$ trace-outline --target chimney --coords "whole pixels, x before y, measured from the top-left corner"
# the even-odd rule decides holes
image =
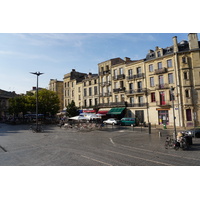
[[[190,50],[199,48],[198,39],[197,33],[189,33],[188,36],[189,48]]]
[[[132,60],[128,57],[126,57],[124,58],[125,62],[130,62]]]
[[[177,40],[177,36],[174,36],[173,38],[174,52],[178,52],[178,45]]]

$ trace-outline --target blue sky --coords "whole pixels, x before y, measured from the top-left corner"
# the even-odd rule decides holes
[[[49,79],[55,79],[62,80],[65,74],[69,72],[74,68],[78,71],[88,73],[88,72],[97,73],[98,67],[98,63],[117,57],[129,57],[133,60],[137,59],[141,59],[145,57],[149,49],[153,49],[157,46],[165,48],[166,47],[172,45],[172,37],[176,35],[179,43],[182,39],[187,40],[188,33],[126,33],[65,33],[59,33],[55,34],[51,33],[40,33],[42,34],[34,33],[32,34],[28,33],[22,34],[8,33],[0,33],[0,64],[1,68],[0,79],[0,89],[11,91],[15,91],[18,93],[24,93],[32,88],[36,83],[36,77],[28,72],[34,72],[39,71],[45,73],[39,79],[39,86],[44,88],[48,87]]]

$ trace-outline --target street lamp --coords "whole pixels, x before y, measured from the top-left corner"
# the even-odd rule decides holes
[[[176,123],[175,119],[176,121],[175,113],[174,102],[175,98],[174,95],[174,91],[175,87],[171,86],[170,91],[171,98],[172,102],[173,111],[174,125],[174,136],[175,138],[173,139],[176,139],[176,134],[177,136],[176,129]]]
[[[35,72],[31,72],[29,73],[33,74],[37,76],[37,80],[36,93],[36,132],[39,132],[38,125],[38,77],[43,74],[45,73]]]

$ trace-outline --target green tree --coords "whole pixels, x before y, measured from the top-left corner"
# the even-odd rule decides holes
[[[58,112],[60,108],[59,105],[59,100],[58,96],[55,92],[45,89],[43,89],[38,91],[38,112],[41,114],[48,115],[46,114],[54,115]]]
[[[66,115],[69,117],[73,117],[78,115],[79,114],[78,109],[78,107],[76,107],[75,103],[72,99],[72,102],[69,104],[68,105],[66,108]]]
[[[29,112],[35,113],[36,111],[36,94],[29,93],[26,95],[17,96],[15,97],[10,99],[9,102],[9,113],[11,114],[15,114],[16,116],[20,113],[23,113],[23,115]],[[55,92],[44,89],[39,91],[38,92],[38,113],[41,114],[48,115],[46,114],[54,115],[58,112],[59,108],[59,100],[58,96]]]

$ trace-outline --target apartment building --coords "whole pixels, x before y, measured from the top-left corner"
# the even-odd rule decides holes
[[[200,102],[199,98],[200,94],[200,44],[196,33],[190,33],[188,36],[188,41],[184,40],[179,42],[176,36],[172,38],[172,45],[165,48],[157,47],[153,50],[149,50],[145,58],[138,60],[132,60],[126,56],[124,59],[119,58],[115,58],[102,62],[98,64],[98,74],[88,74],[77,72],[75,70],[65,75],[63,80],[64,102],[64,108],[73,100],[80,109],[89,109],[98,108],[98,113],[105,114],[109,117],[115,117],[119,118],[124,116],[129,117],[135,117],[141,122],[149,122],[156,125],[160,125],[164,124],[174,126],[174,120],[177,127],[191,127],[199,125],[200,117]]]
[[[71,72],[64,75],[63,81],[63,85],[64,101],[64,109],[70,104],[72,100],[75,102],[76,106],[80,105],[80,101],[77,97],[77,94],[80,94],[80,90],[81,86],[80,84],[87,74],[86,73],[76,72],[75,68],[74,70],[73,68]]]
[[[56,79],[50,79],[49,85],[49,89],[50,91],[54,91],[58,96],[60,103],[59,102],[60,110],[61,112],[63,109],[63,81],[59,81]]]
[[[86,78],[82,80],[82,90],[83,94],[82,99],[82,103],[81,108],[82,108],[84,112],[96,112],[97,107],[99,103],[99,79],[98,74],[94,74],[90,73],[84,77]]]

